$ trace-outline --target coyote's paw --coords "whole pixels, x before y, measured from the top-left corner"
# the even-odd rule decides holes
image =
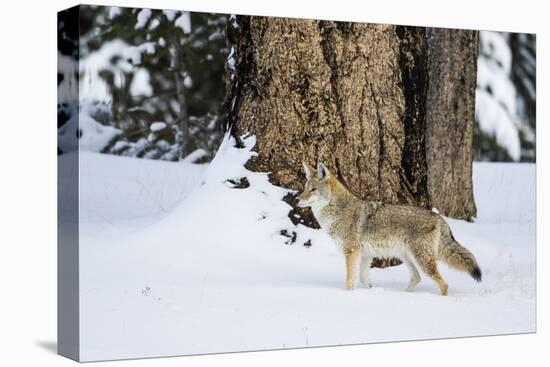
[[[416,286],[408,285],[404,290],[404,291],[409,292],[410,292],[414,291],[415,287]]]
[[[415,277],[413,278],[412,278],[407,286],[404,290],[404,291],[408,292],[412,292],[418,284],[420,282],[420,278],[416,277]]]
[[[360,279],[360,284],[367,288],[372,288],[374,285],[370,282],[368,276],[367,278],[366,274],[361,274]]]
[[[369,281],[367,281],[361,280],[361,284],[366,288],[370,288],[374,287],[374,284]]]

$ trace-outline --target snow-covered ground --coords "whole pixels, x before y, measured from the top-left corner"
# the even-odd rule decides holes
[[[483,283],[477,284],[466,274],[453,271],[441,264],[441,273],[450,285],[448,297],[439,296],[436,284],[424,277],[414,293],[403,292],[408,280],[408,272],[404,266],[372,270],[372,279],[377,286],[371,289],[359,288],[352,292],[344,291],[344,261],[329,238],[321,231],[292,226],[287,219],[288,206],[279,200],[286,191],[268,184],[266,174],[250,173],[243,168],[254,142],[249,138],[244,149],[235,149],[227,138],[210,166],[142,160],[89,153],[81,153],[80,312],[81,357],[84,361],[303,347],[465,336],[534,332],[535,326],[535,165],[474,163],[474,187],[479,216],[475,224],[454,220],[449,221],[456,238],[475,254],[483,270]],[[250,188],[235,189],[225,180],[247,176]],[[297,232],[297,243],[286,245],[287,238],[278,234],[281,229]],[[311,247],[301,245],[310,238],[314,241]]]
[[[91,237],[98,236],[103,237],[117,234],[134,232],[139,229],[152,224],[170,213],[174,207],[190,193],[202,176],[207,165],[203,165],[180,162],[176,163],[159,160],[147,160],[135,158],[129,158],[112,155],[80,151],[80,233],[85,237]]]

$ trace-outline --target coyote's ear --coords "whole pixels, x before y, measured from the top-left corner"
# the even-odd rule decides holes
[[[327,181],[330,175],[330,172],[322,162],[319,162],[317,166],[317,172],[318,178],[322,181]]]
[[[304,171],[307,179],[309,180],[312,177],[314,168],[313,170],[305,161],[303,163],[302,161]]]

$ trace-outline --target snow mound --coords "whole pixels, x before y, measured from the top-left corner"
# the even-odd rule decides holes
[[[293,225],[288,218],[289,206],[281,200],[288,190],[270,184],[266,173],[249,172],[243,165],[253,156],[254,137],[247,137],[242,148],[236,148],[234,138],[225,138],[215,158],[208,166],[131,159],[88,153],[89,169],[81,173],[86,193],[81,200],[81,212],[95,214],[81,219],[80,255],[81,355],[82,360],[112,359],[332,345],[463,336],[533,332],[535,328],[535,239],[534,204],[534,166],[521,164],[474,164],[474,185],[479,214],[476,224],[449,219],[455,238],[475,254],[483,272],[483,283],[477,284],[466,274],[440,266],[440,271],[450,286],[449,297],[439,296],[437,286],[424,275],[415,292],[403,292],[408,280],[408,270],[403,266],[373,270],[371,278],[376,287],[372,289],[359,288],[352,292],[344,291],[344,261],[333,242],[323,231]],[[187,177],[191,183],[179,194],[173,191],[182,185],[175,177]],[[108,225],[119,228],[123,222],[129,230],[100,232]],[[165,210],[143,209],[162,201]],[[119,185],[112,185],[114,174],[122,180]],[[126,186],[131,183],[132,197],[126,194]],[[313,245],[306,247],[301,244],[310,239]],[[107,215],[118,208],[117,217]],[[297,239],[294,243],[282,231]],[[249,185],[241,185],[244,177]]]
[[[79,168],[80,184],[80,231],[84,236],[99,237],[108,237],[124,233],[131,233],[150,225],[167,215],[183,200],[189,195],[200,181],[207,166],[200,164],[193,164],[178,162],[154,161],[81,151]]]
[[[482,223],[536,223],[536,164],[528,163],[517,164],[509,163],[499,163],[475,162],[473,166],[474,196],[478,211],[476,221]]]
[[[187,163],[192,163],[196,162],[202,158],[208,155],[208,153],[206,150],[202,149],[196,149],[196,150],[192,152],[183,159],[182,162]]]
[[[193,231],[203,234],[203,241],[218,244],[220,233],[228,237],[237,239],[243,235],[243,228],[247,228],[246,236],[255,239],[250,241],[260,243],[270,243],[274,249],[285,243],[287,237],[280,234],[281,230],[285,230],[289,233],[296,232],[296,241],[306,242],[320,232],[303,226],[295,226],[289,221],[288,214],[291,207],[282,200],[289,190],[269,184],[268,173],[251,172],[244,167],[245,163],[256,153],[252,151],[255,141],[254,137],[243,138],[244,148],[239,149],[234,147],[235,139],[226,137],[222,143],[217,154],[205,172],[202,182],[180,207],[175,210],[171,218],[180,223],[180,227],[193,222]],[[237,182],[245,177],[250,186],[245,189],[239,189],[231,182]],[[216,223],[217,231],[208,230],[213,216],[221,219]],[[239,217],[237,223],[230,219]]]

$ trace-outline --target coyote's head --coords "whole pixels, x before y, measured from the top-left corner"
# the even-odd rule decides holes
[[[329,171],[323,163],[318,163],[316,170],[304,162],[303,166],[307,179],[303,193],[298,198],[298,206],[302,207],[306,207],[310,206],[315,207],[323,207],[329,203],[331,196],[331,189],[330,180],[334,179]]]

